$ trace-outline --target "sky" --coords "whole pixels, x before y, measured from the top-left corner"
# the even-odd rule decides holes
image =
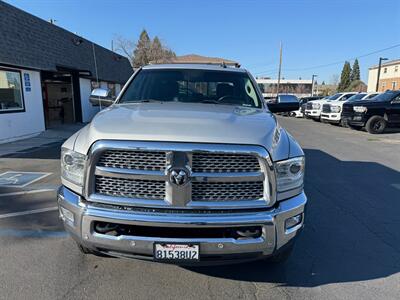
[[[283,45],[282,77],[289,79],[310,79],[313,74],[317,75],[317,81],[330,83],[335,76],[339,76],[345,60],[349,60],[352,64],[355,58],[359,58],[362,80],[367,81],[368,67],[377,64],[379,58],[400,59],[400,0],[247,0],[129,0],[6,0],[6,2],[46,20],[55,19],[57,25],[78,34],[107,48],[111,48],[111,41],[120,36],[136,41],[141,31],[145,28],[151,37],[157,36],[178,55],[194,54],[231,59],[239,62],[255,76],[264,76],[277,78],[279,58],[279,44]],[[388,49],[377,53],[373,53],[383,49]]]

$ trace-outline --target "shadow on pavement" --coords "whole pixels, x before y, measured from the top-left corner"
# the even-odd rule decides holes
[[[297,242],[296,247],[289,260],[283,265],[271,265],[261,262],[256,262],[237,265],[200,268],[189,268],[189,270],[211,276],[243,281],[280,283],[285,286],[310,287],[333,283],[368,280],[387,277],[400,271],[400,173],[381,164],[369,162],[341,161],[320,150],[306,149],[307,166],[306,171],[306,192],[309,199],[306,218],[306,225]]]

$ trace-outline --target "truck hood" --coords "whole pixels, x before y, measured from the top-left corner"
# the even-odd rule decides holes
[[[78,135],[74,144],[75,151],[86,154],[92,144],[98,140],[122,140],[145,141],[174,142],[212,143],[239,144],[260,145],[265,147],[275,159],[286,159],[289,154],[289,141],[285,130],[278,125],[275,117],[267,110],[225,105],[186,103],[180,103],[172,102],[165,103],[116,104],[98,113],[89,125],[83,128]]]
[[[364,100],[358,100],[360,101],[355,101],[349,102],[347,103],[351,103],[354,106],[366,106],[370,107],[379,106],[384,106],[386,103],[382,101]]]
[[[330,102],[326,102],[333,106],[340,106],[342,107],[344,103],[348,102],[346,101],[328,101]]]

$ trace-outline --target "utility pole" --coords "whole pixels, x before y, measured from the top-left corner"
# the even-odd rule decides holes
[[[114,51],[114,47],[113,40],[111,40],[111,51],[115,52]]]
[[[312,80],[311,93],[311,98],[314,94],[314,78],[318,76],[313,74],[312,76]]]
[[[378,70],[377,79],[376,88],[376,92],[378,92],[379,88],[379,84],[380,76],[382,61],[388,60],[388,58],[384,58],[380,57],[379,60]]]
[[[280,42],[280,53],[279,68],[278,73],[277,90],[277,98],[278,100],[279,93],[280,83],[281,73],[282,57],[282,42]]]

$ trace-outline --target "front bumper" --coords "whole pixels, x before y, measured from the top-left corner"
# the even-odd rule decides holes
[[[325,120],[332,123],[339,123],[341,119],[341,114],[339,113],[321,113],[321,119]]]
[[[305,115],[310,118],[320,118],[321,112],[321,110],[307,110],[306,108],[305,113]]]
[[[278,207],[265,211],[244,212],[238,213],[171,213],[130,211],[96,207],[87,203],[77,194],[62,186],[58,193],[58,203],[62,220],[66,229],[77,242],[87,248],[117,257],[129,257],[153,260],[153,242],[200,243],[200,261],[230,261],[242,258],[257,259],[272,255],[294,240],[304,223],[304,210],[307,200],[306,195],[302,193],[292,198],[279,202]],[[181,228],[209,228],[247,226],[262,226],[262,233],[260,237],[245,239],[223,238],[162,238],[142,236],[126,235],[112,236],[95,232],[93,223],[97,221],[130,225]],[[285,230],[285,222],[288,218],[302,214],[301,223],[289,229]],[[66,218],[62,212],[62,208],[72,212],[73,220]]]
[[[350,116],[347,116],[343,118],[345,123],[350,125],[364,127],[366,123],[367,119],[367,118],[364,114],[356,113]]]

